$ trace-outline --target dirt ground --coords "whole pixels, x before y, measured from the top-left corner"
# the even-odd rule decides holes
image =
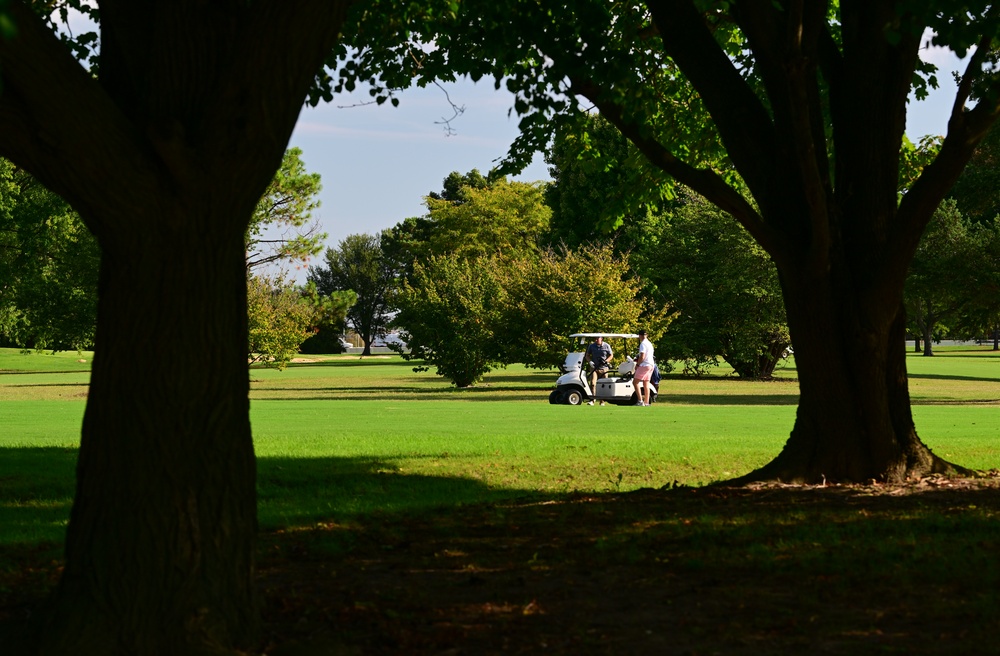
[[[437,515],[354,527],[323,526],[288,541],[271,535],[273,554],[262,563],[261,580],[266,595],[267,655],[284,656],[303,654],[739,654],[1000,653],[996,566],[952,574],[982,557],[989,563],[1000,558],[1000,478],[986,481],[924,481],[901,487],[776,487],[749,489],[678,489],[448,510]],[[830,532],[805,525],[814,521],[852,524]],[[949,532],[967,533],[971,543],[953,539]]]
[[[719,488],[648,490],[626,494],[579,495],[555,501],[522,500],[500,504],[451,508],[414,517],[374,516],[348,526],[329,524],[262,535],[259,580],[263,596],[264,633],[252,653],[270,656],[334,656],[380,654],[616,654],[1000,654],[1000,574],[1000,477],[967,481],[927,480],[904,486]],[[58,574],[58,563],[28,554],[16,576],[0,582],[0,620],[9,625],[26,621]]]

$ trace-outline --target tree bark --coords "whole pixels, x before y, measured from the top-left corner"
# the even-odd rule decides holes
[[[95,354],[77,469],[77,489],[67,535],[65,568],[59,584],[39,622],[38,653],[55,656],[217,654],[252,645],[259,621],[253,581],[256,520],[254,455],[249,424],[245,236],[253,210],[278,167],[311,83],[337,40],[350,3],[321,0],[200,3],[195,0],[135,3],[101,0],[100,79],[86,72],[23,0],[7,4],[18,34],[0,42],[0,151],[68,200],[97,238],[102,251]]]
[[[932,328],[935,324],[936,320],[932,312],[928,312],[923,323],[923,327],[924,333],[923,338],[924,346],[922,355],[926,357],[934,356],[932,344]]]
[[[906,370],[905,315],[900,296],[868,308],[858,302],[859,294],[849,292],[824,275],[805,283],[808,276],[804,271],[795,284],[788,284],[786,275],[782,277],[799,378],[800,400],[793,428],[783,451],[769,464],[733,482],[737,484],[763,480],[778,480],[789,483],[817,484],[829,481],[878,482],[891,483],[925,475],[970,473],[937,457],[918,438],[911,413]],[[886,306],[899,308],[896,312],[885,311]]]
[[[249,420],[244,251],[241,234],[226,236],[192,228],[213,225],[212,219],[178,209],[159,224],[168,227],[158,234],[133,235],[125,252],[105,252],[101,272],[98,333],[79,458],[77,488],[66,542],[66,567],[45,619],[40,651],[44,654],[224,654],[229,646],[250,646],[255,638],[258,608],[253,582],[256,518],[255,465]]]

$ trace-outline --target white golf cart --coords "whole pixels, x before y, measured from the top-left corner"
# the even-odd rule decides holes
[[[637,405],[638,401],[632,379],[636,365],[632,356],[627,355],[615,372],[597,380],[595,390],[590,390],[590,372],[585,370],[584,361],[586,345],[600,336],[609,343],[616,354],[627,354],[629,350],[630,340],[639,340],[638,335],[629,333],[578,333],[569,336],[577,340],[582,350],[568,353],[563,364],[560,365],[561,374],[556,383],[556,389],[549,395],[549,403],[557,404],[579,405],[590,400],[601,401],[621,405]],[[657,385],[653,384],[650,393],[650,403],[655,401],[658,391]]]

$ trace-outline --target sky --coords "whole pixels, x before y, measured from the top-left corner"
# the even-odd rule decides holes
[[[442,88],[410,89],[399,94],[400,106],[360,104],[370,99],[366,92],[338,96],[330,103],[304,108],[289,145],[300,148],[308,170],[321,174],[323,188],[319,198],[321,205],[313,214],[328,235],[327,246],[335,247],[350,234],[379,232],[409,217],[425,213],[422,200],[429,192],[441,190],[443,179],[452,171],[465,173],[476,167],[485,174],[503,156],[518,132],[516,114],[507,115],[513,104],[513,96],[505,90],[495,91],[492,82],[458,81]],[[925,101],[910,100],[906,133],[914,141],[927,134],[944,134],[956,88],[950,71],[961,69],[961,62],[948,50],[927,47],[921,56],[937,64],[940,87]],[[530,181],[551,179],[541,155],[516,179]],[[442,121],[453,114],[449,99],[465,111],[451,121],[452,134],[447,134]],[[290,272],[294,278],[304,280],[304,270]],[[322,264],[322,256],[311,263]]]
[[[400,105],[358,105],[370,99],[366,92],[337,96],[329,103],[303,109],[289,145],[300,148],[307,169],[322,176],[321,206],[313,213],[328,234],[327,245],[334,246],[351,233],[376,233],[409,217],[424,215],[423,197],[442,188],[444,178],[454,170],[464,174],[475,168],[485,174],[499,162],[518,133],[518,116],[508,113],[514,98],[507,90],[495,91],[492,83],[464,81],[443,86],[406,90],[399,94]],[[533,181],[551,179],[541,154],[514,180]],[[449,99],[465,111],[450,121],[450,133],[443,123],[454,115]]]

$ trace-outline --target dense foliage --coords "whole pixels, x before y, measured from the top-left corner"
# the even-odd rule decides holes
[[[636,258],[645,276],[679,313],[669,332],[658,342],[658,356],[682,362],[686,372],[700,374],[722,357],[741,378],[768,378],[791,344],[777,272],[767,253],[744,230],[722,211],[690,193],[683,193],[679,202],[660,225],[652,244],[640,251]]]
[[[17,347],[56,350],[92,348],[96,323],[99,256],[97,242],[66,202],[48,190],[29,174],[0,158],[0,338]]]
[[[567,335],[583,330],[636,330],[640,321],[648,323],[651,333],[660,334],[668,322],[664,308],[640,300],[640,287],[626,255],[616,255],[610,246],[593,246],[545,248],[550,216],[542,184],[511,183],[502,178],[484,178],[474,171],[464,176],[454,172],[445,179],[445,191],[426,197],[427,216],[403,221],[385,234],[403,278],[402,289],[394,301],[398,312],[392,324],[402,329],[410,350],[404,358],[424,361],[461,387],[475,383],[490,369],[516,362],[542,367],[555,366],[563,359]]]
[[[298,292],[279,279],[274,280],[261,276],[252,276],[248,282],[249,361],[281,369],[285,367],[298,352],[300,346],[312,333],[311,329],[316,323],[314,306]]]

